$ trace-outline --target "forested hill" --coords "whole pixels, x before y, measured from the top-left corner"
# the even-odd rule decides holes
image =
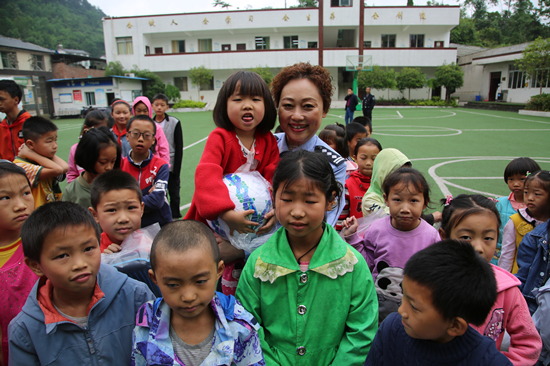
[[[0,35],[19,39],[55,50],[58,44],[62,44],[64,48],[85,50],[95,57],[105,55],[104,46],[103,31],[101,19],[105,14],[86,0],[0,0],[3,4],[0,8]]]

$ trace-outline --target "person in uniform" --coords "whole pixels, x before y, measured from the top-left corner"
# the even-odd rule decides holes
[[[362,109],[364,117],[368,117],[371,122],[372,120],[372,109],[374,108],[375,104],[375,99],[374,95],[371,94],[371,88],[367,86],[365,95],[363,96],[362,103]]]
[[[301,62],[285,68],[273,78],[271,91],[278,109],[279,123],[284,132],[275,134],[281,158],[287,153],[296,149],[302,149],[323,154],[328,160],[334,172],[336,178],[344,187],[345,181],[346,163],[344,158],[319,138],[316,134],[330,107],[333,88],[329,71],[321,66],[313,66],[309,63]],[[335,225],[345,203],[343,194],[340,201],[335,203],[332,209],[326,216],[326,222],[330,225]]]

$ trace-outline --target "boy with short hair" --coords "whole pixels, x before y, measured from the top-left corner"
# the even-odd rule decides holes
[[[167,115],[166,112],[169,108],[167,96],[161,93],[154,95],[152,107],[155,113],[154,120],[156,124],[161,126],[163,130],[169,145],[170,155],[170,170],[168,184],[168,191],[170,199],[170,206],[173,219],[183,218],[180,211],[180,176],[182,163],[183,149],[183,140],[181,124],[177,118]]]
[[[101,235],[100,248],[103,253],[110,254],[121,250],[120,246],[123,241],[127,237],[141,226],[141,219],[144,209],[144,203],[142,199],[142,193],[138,182],[131,174],[118,170],[112,170],[99,175],[92,183],[91,188],[91,202],[92,206],[89,209],[96,221],[101,227],[103,231]]]
[[[358,123],[365,127],[367,131],[367,136],[365,137],[370,137],[372,134],[372,123],[370,119],[366,117],[362,116],[359,116],[355,118],[354,117],[353,122]],[[352,153],[350,150],[350,155],[352,155]]]
[[[129,278],[109,265],[101,265],[101,257],[99,249],[99,230],[90,212],[78,204],[67,202],[54,202],[40,207],[29,216],[22,228],[22,240],[26,265],[41,278],[34,286],[21,312],[9,325],[9,365],[67,365],[71,364],[86,365],[126,365],[130,363],[132,337],[135,315],[140,305],[155,298],[145,284]]]
[[[364,365],[446,365],[450,366],[455,365],[512,365],[508,358],[498,351],[493,340],[481,335],[468,324],[483,324],[497,297],[496,281],[490,264],[478,255],[470,243],[451,240],[444,240],[414,254],[405,265],[403,283],[403,299],[398,313],[393,313],[384,320],[379,329]]]
[[[57,149],[57,126],[49,120],[43,117],[31,117],[23,123],[22,131],[25,144],[22,147],[14,161],[18,165],[24,169],[31,184],[33,197],[35,202],[35,208],[49,202],[60,201],[62,193],[58,183],[65,179],[65,174],[69,169],[68,164],[56,155]]]
[[[233,296],[215,292],[217,282],[223,273],[224,267],[216,240],[211,230],[202,222],[191,220],[183,220],[166,224],[156,236],[152,246],[150,259],[151,267],[149,274],[153,282],[159,287],[163,297],[143,305],[139,310],[134,331],[134,343],[131,365],[184,365],[193,366],[238,365],[265,365],[264,359],[257,331],[261,328],[256,320]]]
[[[354,155],[355,147],[360,140],[366,137],[369,137],[370,135],[365,127],[354,121],[346,126],[346,140],[348,145],[349,151],[349,155],[348,160],[355,162],[352,157]]]
[[[23,136],[21,131],[23,124],[31,115],[24,110],[19,110],[18,105],[22,99],[22,91],[20,86],[12,80],[0,80],[0,112],[5,113],[6,117],[0,124],[0,140],[3,142],[0,145],[0,159],[4,159],[13,161],[19,150],[20,146],[24,144]]]

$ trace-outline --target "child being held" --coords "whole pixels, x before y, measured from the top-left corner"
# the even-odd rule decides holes
[[[26,301],[27,297],[38,277],[23,263],[24,257],[21,241],[21,228],[26,219],[34,211],[34,201],[32,197],[30,184],[23,169],[11,162],[4,160],[0,162],[0,291],[3,295],[0,298],[0,337],[1,341],[0,356],[0,364],[8,366],[8,324],[20,311]]]
[[[231,295],[215,292],[216,285],[224,270],[224,264],[220,257],[218,245],[212,232],[205,224],[192,220],[172,222],[164,226],[154,239],[150,259],[152,269],[149,272],[151,279],[160,289],[162,297],[143,305],[137,314],[131,365],[165,365],[210,366],[230,364],[239,366],[258,365],[265,365],[258,335],[259,325],[252,315]]]
[[[18,165],[24,169],[31,184],[33,196],[36,208],[46,203],[60,200],[62,195],[59,183],[65,179],[65,174],[68,170],[68,164],[56,155],[57,149],[57,126],[49,120],[43,117],[31,117],[24,122],[22,131],[25,142],[14,161]]]
[[[87,112],[84,123],[79,136],[79,139],[82,139],[83,135],[88,131],[93,128],[97,128],[103,126],[108,128],[108,116],[104,112],[100,110],[93,109]],[[85,170],[77,164],[75,160],[75,154],[77,147],[80,144],[76,143],[71,147],[68,162],[69,169],[67,173],[67,183],[71,183],[71,182],[79,177]]]
[[[536,364],[542,346],[540,338],[531,318],[527,304],[518,287],[521,283],[515,276],[504,270],[491,264],[497,284],[497,299],[485,321],[479,325],[471,324],[479,333],[492,339],[496,342],[496,347],[500,351],[505,331],[510,335],[510,343],[506,351],[501,351],[516,366]],[[495,250],[500,222],[499,214],[493,201],[481,195],[468,195],[462,194],[454,198],[449,197],[442,200],[445,205],[440,233],[442,238],[447,238],[455,240],[464,240],[470,243],[480,256],[490,263]]]
[[[121,158],[121,148],[110,131],[105,126],[94,128],[86,131],[77,146],[75,153],[74,160],[78,166],[83,168],[84,172],[76,179],[67,185],[63,193],[62,200],[64,201],[77,203],[86,208],[91,207],[91,185],[94,179],[101,174],[111,170],[120,168]]]
[[[126,237],[136,230],[140,228],[144,205],[142,198],[142,192],[136,179],[128,173],[118,170],[112,170],[102,174],[95,179],[91,186],[91,206],[89,209],[102,230],[100,245],[101,252],[108,254],[118,252],[122,249],[120,246]]]
[[[524,184],[528,172],[532,173],[540,170],[540,166],[533,160],[527,157],[523,157],[512,160],[506,167],[504,173],[504,180],[507,184],[511,192],[508,197],[499,197],[496,206],[500,214],[501,224],[499,228],[499,236],[494,256],[490,263],[498,265],[501,254],[504,227],[509,221],[511,216],[517,213],[520,208],[527,208],[523,198]],[[508,267],[511,259],[507,258],[503,265]],[[517,273],[517,265],[513,265],[512,273]]]
[[[89,211],[77,204],[66,202],[54,202],[40,207],[27,219],[22,229],[22,238],[25,262],[40,279],[34,286],[21,312],[9,325],[9,365],[66,365],[70,364],[87,365],[129,365],[131,356],[132,332],[137,311],[144,302],[155,298],[146,285],[129,278],[110,266],[102,265],[99,247],[100,230]]]
[[[127,123],[127,139],[130,145],[131,149],[127,157],[123,158],[121,165],[121,170],[130,173],[139,183],[142,193],[143,201],[145,205],[140,227],[145,227],[157,222],[161,227],[167,223],[172,221],[172,214],[166,197],[169,174],[169,167],[166,161],[153,154],[156,133],[158,128],[151,118],[145,115],[136,115]]]
[[[374,163],[375,159],[382,149],[381,144],[375,139],[367,137],[362,139],[357,143],[353,152],[353,159],[357,162],[358,170],[352,173],[346,181],[345,188],[345,195],[346,205],[339,218],[342,221],[352,216],[359,218],[363,217],[362,207],[362,199],[370,185]]]
[[[524,189],[523,198],[527,208],[520,208],[517,213],[510,216],[510,219],[504,227],[503,234],[501,255],[498,263],[499,267],[503,268],[512,273],[517,273],[518,268],[517,261],[517,256],[518,248],[525,235],[539,225],[550,219],[550,175],[543,172],[545,171],[537,171],[529,174],[524,183]]]
[[[392,314],[385,319],[378,331],[364,366],[381,365],[431,365],[462,366],[472,365],[481,366],[489,365],[494,366],[512,365],[510,361],[496,349],[494,341],[481,335],[468,324],[483,324],[497,296],[495,279],[491,266],[479,256],[471,245],[453,240],[444,240],[428,247],[412,256],[405,266],[403,284],[403,300],[398,313]]]
[[[278,166],[273,179],[273,199],[276,215],[282,226],[268,241],[251,254],[244,268],[237,290],[237,297],[246,309],[252,313],[262,326],[259,333],[263,351],[268,365],[336,365],[357,366],[362,365],[369,350],[377,327],[377,302],[371,275],[364,260],[357,251],[345,243],[334,229],[325,222],[326,213],[330,211],[342,192],[342,186],[336,179],[329,161],[321,154],[304,150],[295,150],[285,155]]]
[[[366,260],[372,273],[379,304],[379,318],[380,322],[392,312],[396,312],[401,302],[402,295],[401,284],[403,277],[403,269],[408,259],[415,253],[440,240],[437,230],[421,218],[422,212],[430,203],[428,183],[419,171],[409,168],[400,168],[387,177],[383,185],[384,197],[386,204],[389,208],[390,215],[372,223],[361,238],[356,232],[358,225],[357,219],[353,217],[348,218],[344,223],[345,228],[342,232],[347,242],[360,252]]]

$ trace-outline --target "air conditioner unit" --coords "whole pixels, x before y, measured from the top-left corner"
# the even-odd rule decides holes
[[[135,77],[135,74],[133,73],[125,73],[125,75],[123,76],[128,77]]]

